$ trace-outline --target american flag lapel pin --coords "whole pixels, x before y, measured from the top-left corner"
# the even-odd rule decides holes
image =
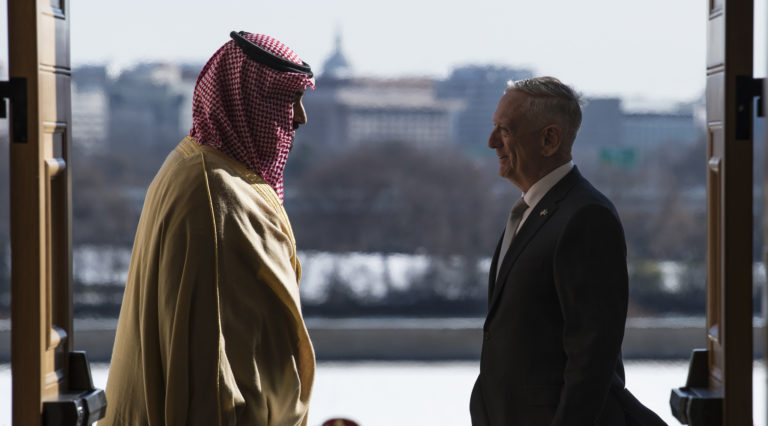
[[[540,217],[541,216],[546,216],[548,214],[548,210],[546,209],[544,209],[539,212]]]

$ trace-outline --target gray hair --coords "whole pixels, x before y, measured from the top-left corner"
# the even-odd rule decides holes
[[[563,131],[563,139],[570,146],[575,139],[582,120],[581,104],[583,104],[580,94],[554,77],[538,77],[508,82],[505,93],[514,90],[529,94],[528,109],[528,118],[561,124]]]

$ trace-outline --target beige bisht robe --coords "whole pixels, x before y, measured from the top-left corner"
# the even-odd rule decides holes
[[[148,189],[136,236],[107,383],[107,414],[101,425],[305,425],[315,366],[314,354],[300,310],[298,281],[301,274],[293,235],[287,215],[275,192],[258,175],[216,149],[200,145],[187,136],[169,156]]]

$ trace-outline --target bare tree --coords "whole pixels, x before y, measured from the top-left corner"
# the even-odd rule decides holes
[[[449,147],[426,150],[413,148],[405,144],[381,143],[352,150],[338,157],[309,168],[288,191],[295,192],[286,204],[302,248],[331,251],[349,251],[419,253],[438,255],[458,255],[487,256],[493,250],[507,206],[499,207],[492,188],[494,176],[478,162]]]

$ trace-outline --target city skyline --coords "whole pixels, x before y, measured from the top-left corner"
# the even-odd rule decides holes
[[[329,0],[320,6],[307,0],[279,3],[249,2],[242,0],[226,1],[213,7],[198,0],[152,2],[140,0],[121,6],[94,0],[78,0],[71,3],[72,60],[74,65],[105,63],[117,68],[136,62],[158,60],[204,62],[228,37],[229,31],[235,29],[271,34],[290,45],[317,70],[332,51],[336,32],[342,31],[344,51],[358,75],[447,77],[454,67],[471,64],[489,64],[532,69],[536,74],[557,76],[588,96],[617,96],[627,100],[642,98],[660,101],[692,101],[701,96],[704,87],[706,39],[706,5],[698,0],[631,2],[604,0],[587,0],[580,2],[553,0],[536,2],[479,0],[469,5],[449,5],[431,0],[393,0],[386,3],[362,3],[351,0]],[[758,0],[754,13],[759,17],[765,15],[764,0]],[[757,55],[756,70],[764,69],[764,55]],[[3,44],[0,59],[7,57],[7,42]],[[757,25],[758,41],[765,30]]]

